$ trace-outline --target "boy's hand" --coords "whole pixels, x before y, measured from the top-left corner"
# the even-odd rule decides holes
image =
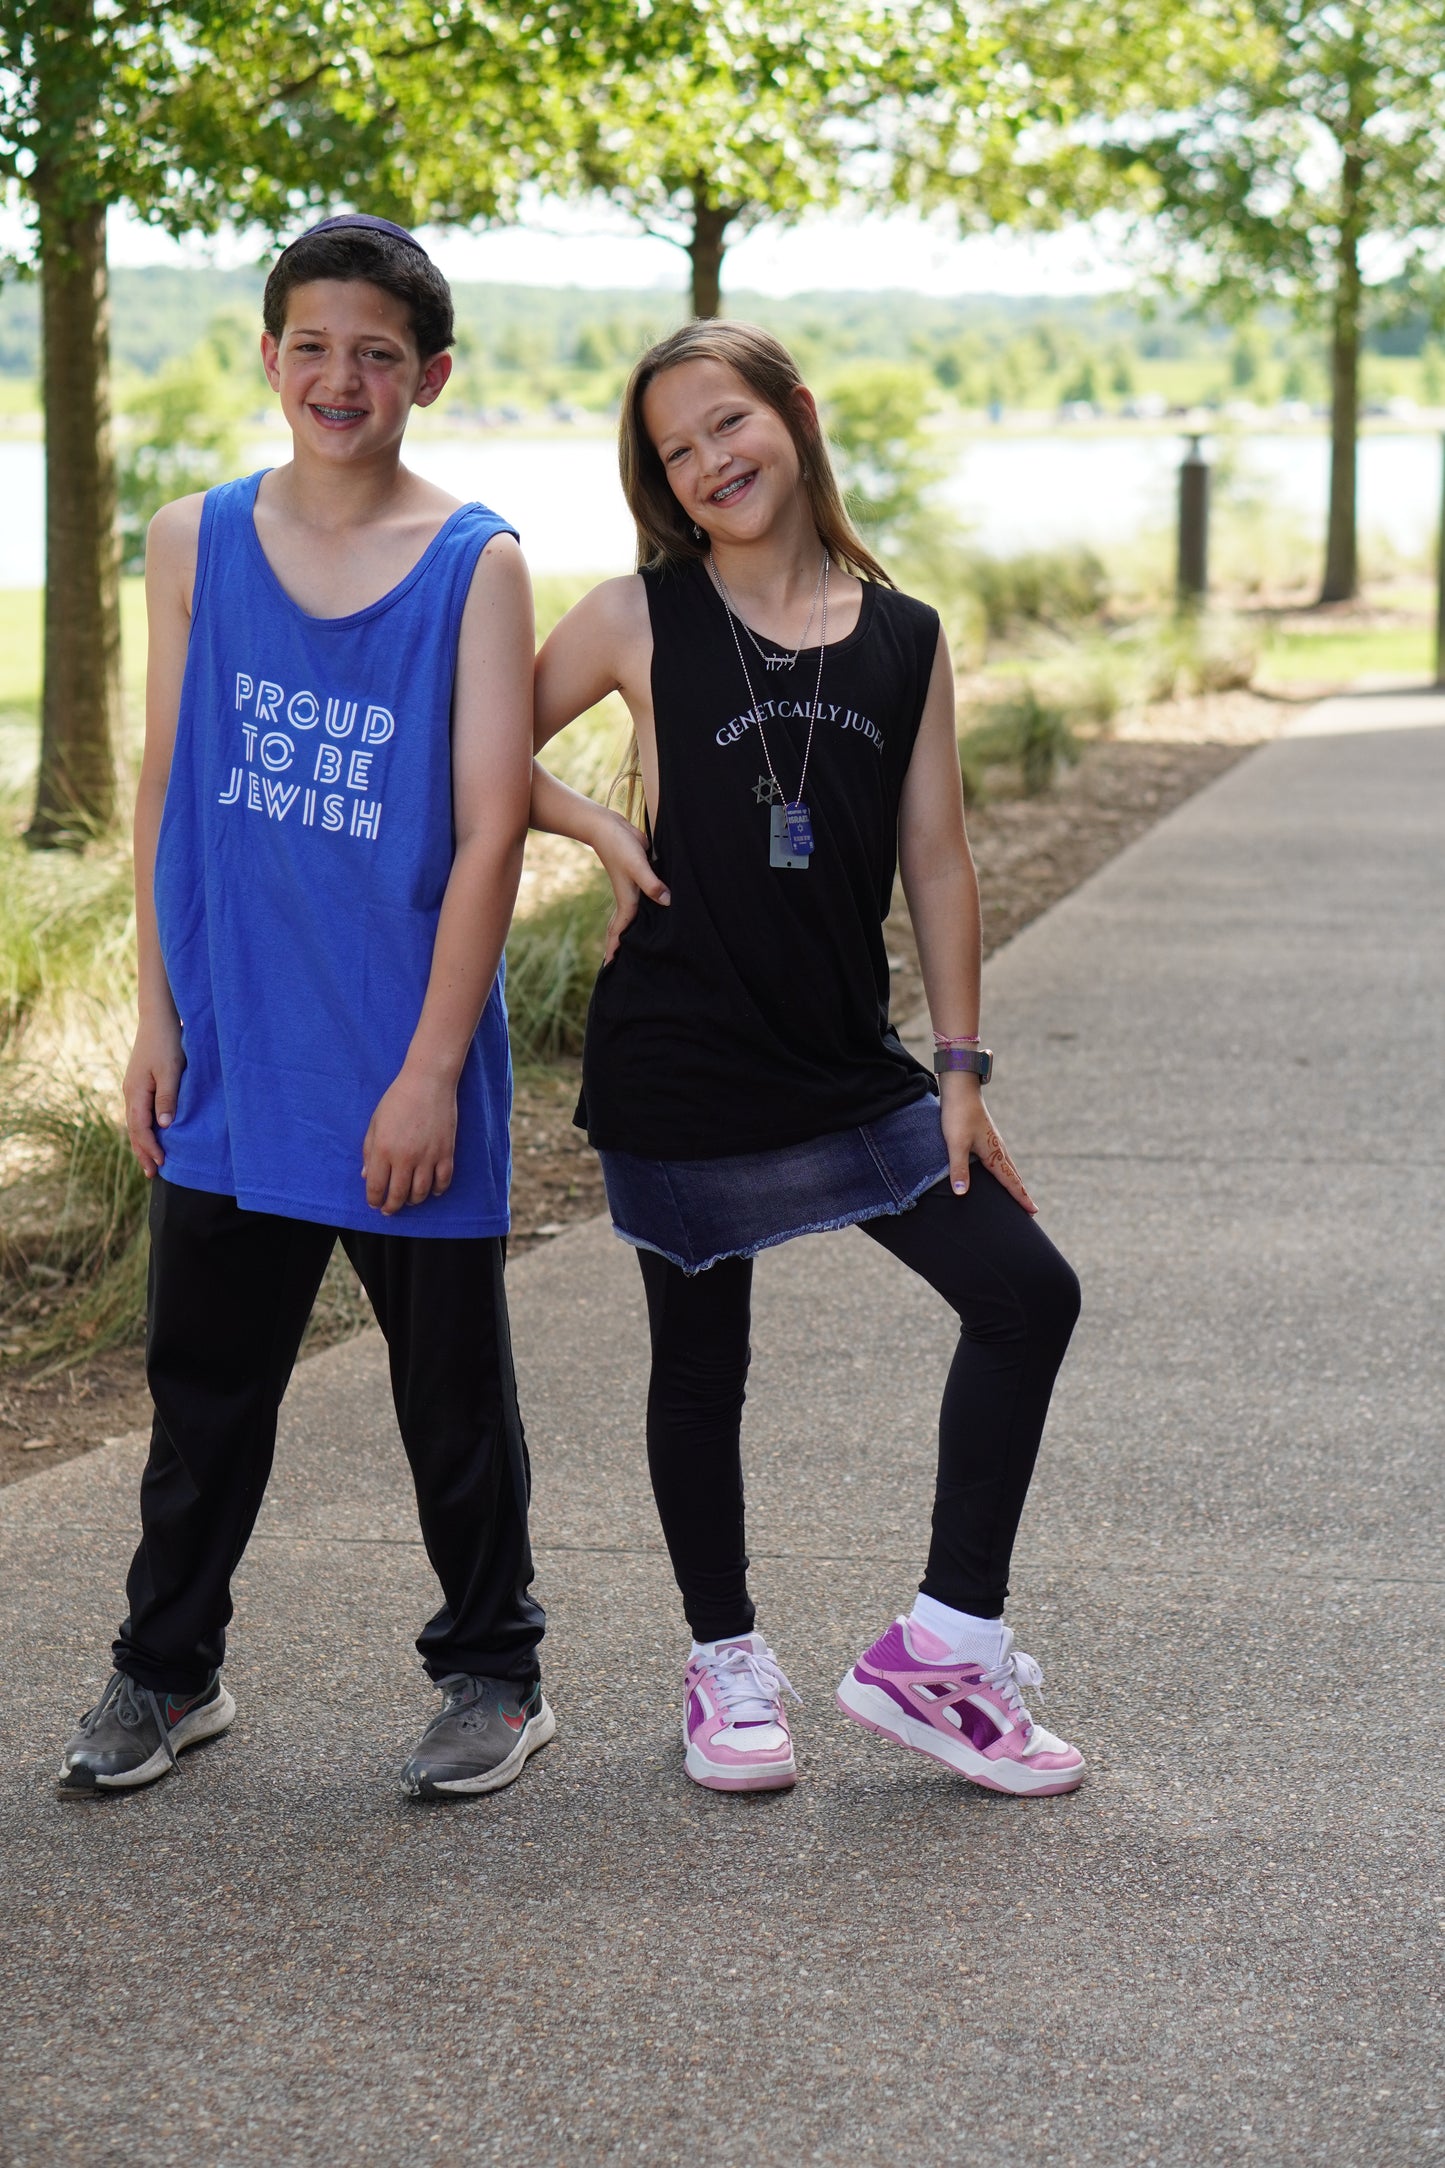
[[[179,1082],[184,1066],[179,1022],[173,1016],[161,1021],[144,1021],[139,1028],[123,1083],[127,1131],[130,1145],[147,1180],[153,1178],[164,1163],[165,1156],[157,1132],[169,1127],[176,1110]]]
[[[444,1194],[453,1178],[457,1119],[456,1084],[441,1077],[417,1073],[404,1067],[379,1103],[369,1125],[363,1148],[363,1173],[368,1204],[389,1216],[434,1194]]]

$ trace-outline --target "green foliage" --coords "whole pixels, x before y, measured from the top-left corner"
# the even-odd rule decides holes
[[[1372,5],[1344,8],[1309,0],[1274,0],[1253,10],[1248,53],[1209,71],[1194,98],[1156,97],[1117,145],[1116,162],[1151,174],[1157,214],[1170,241],[1186,245],[1215,293],[1240,305],[1268,298],[1283,301],[1311,324],[1328,314],[1338,285],[1342,249],[1356,251],[1368,236],[1395,240],[1405,253],[1405,275],[1378,289],[1382,305],[1396,311],[1412,281],[1428,296],[1429,242],[1445,177],[1445,81],[1440,68],[1445,12],[1440,0],[1372,0]]]
[[[586,68],[571,70],[570,93],[558,114],[553,182],[584,198],[602,194],[650,231],[674,241],[691,256],[693,313],[716,314],[725,244],[766,219],[790,219],[838,201],[846,189],[877,193],[859,163],[859,152],[875,141],[886,110],[885,79],[888,59],[913,43],[911,14],[876,0],[765,0],[743,10],[697,5],[691,0],[659,0],[652,6],[609,11],[585,49]],[[578,17],[601,12],[575,5]]]
[[[514,1055],[522,1062],[546,1062],[580,1051],[590,995],[600,963],[606,926],[613,904],[611,884],[597,871],[576,888],[568,890],[514,921],[507,941],[507,998]]]
[[[9,1164],[20,1163],[0,1189],[0,1315],[10,1332],[3,1358],[61,1369],[118,1341],[139,1339],[144,1323],[147,1246],[145,1219],[148,1187],[108,1100],[82,1079],[24,1077],[11,1073],[6,1079],[0,1137]],[[26,1312],[39,1309],[39,1321],[28,1325]]]
[[[240,405],[234,381],[224,373],[216,342],[209,337],[182,359],[166,364],[152,381],[128,393],[123,407],[131,428],[119,458],[119,506],[124,571],[135,574],[144,570],[146,533],[151,517],[166,503],[231,477],[240,461]]]
[[[1161,271],[1243,313],[1265,300],[1284,303],[1304,326],[1328,325],[1332,384],[1332,474],[1337,478],[1355,465],[1359,402],[1358,363],[1362,339],[1373,314],[1397,315],[1409,297],[1437,317],[1442,301],[1434,271],[1435,231],[1445,175],[1445,0],[1377,0],[1343,7],[1328,0],[1256,0],[1245,52],[1222,66],[1216,57],[1195,97],[1181,99],[1177,82],[1142,85],[1135,112],[1106,149],[1118,172],[1147,178],[1146,198],[1161,244]],[[1322,600],[1342,600],[1358,591],[1354,491],[1331,488]],[[1394,277],[1372,288],[1367,276],[1371,257],[1394,256]]]
[[[1143,670],[1145,698],[1160,701],[1247,687],[1254,680],[1261,654],[1260,630],[1223,611],[1183,610],[1165,620],[1135,628],[1129,643]]]
[[[37,1012],[79,998],[106,1001],[119,989],[123,1000],[132,984],[133,904],[129,858],[118,852],[92,852],[82,857],[29,852],[13,833],[0,837],[0,1051],[14,1043]]]
[[[1076,373],[1066,382],[1061,397],[1065,402],[1095,404],[1099,401],[1099,383],[1094,359],[1091,355],[1082,361]]]
[[[832,375],[827,387],[823,418],[851,513],[868,536],[887,546],[917,531],[925,519],[927,493],[941,479],[945,465],[924,427],[935,396],[928,372],[915,365],[858,362]]]
[[[961,575],[981,603],[990,636],[998,638],[1029,624],[1071,628],[1103,611],[1109,597],[1109,578],[1102,560],[1082,544],[995,557],[979,552],[964,553],[960,563]]]
[[[1031,678],[1023,678],[984,705],[975,720],[959,735],[960,759],[966,797],[975,801],[982,793],[983,778],[988,768],[1016,765],[1025,796],[1040,796],[1051,787],[1060,763],[1073,764],[1079,757],[1080,745],[1065,707],[1042,696]]]
[[[1229,396],[1232,327],[1165,304],[1146,312],[1130,296],[941,298],[909,293],[838,293],[780,298],[742,292],[729,296],[733,314],[772,328],[798,355],[808,381],[825,389],[830,372],[858,361],[892,362],[929,371],[943,403],[979,410],[996,398],[1005,408],[1056,406],[1087,358],[1094,360],[1096,387],[1105,400],[1151,391],[1181,406]],[[544,390],[597,410],[614,402],[629,364],[644,347],[676,326],[686,313],[685,294],[457,283],[454,288],[459,337],[455,375],[435,415],[443,430],[449,415],[510,400],[534,410]],[[122,378],[153,377],[164,364],[190,353],[202,322],[243,413],[263,413],[269,398],[257,356],[262,272],[120,266],[112,272],[113,349]],[[0,396],[39,367],[33,281],[0,287]],[[1322,382],[1319,364],[1291,339],[1283,310],[1264,311],[1248,335],[1292,372],[1273,386],[1284,397],[1318,399]],[[1406,358],[1368,361],[1370,386],[1430,399],[1417,350],[1427,342],[1412,331]]]

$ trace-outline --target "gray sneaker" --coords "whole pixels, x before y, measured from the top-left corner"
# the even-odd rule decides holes
[[[401,1777],[404,1789],[413,1798],[426,1799],[487,1793],[508,1786],[520,1773],[527,1758],[553,1738],[557,1724],[538,1683],[523,1693],[510,1683],[482,1676],[452,1674],[437,1682],[446,1697],[442,1709],[425,1730]]]
[[[66,1749],[57,1787],[61,1797],[94,1797],[103,1792],[147,1786],[176,1767],[179,1752],[227,1730],[235,1717],[235,1702],[215,1672],[201,1691],[190,1697],[154,1693],[118,1671],[113,1673],[98,1704],[83,1716]]]

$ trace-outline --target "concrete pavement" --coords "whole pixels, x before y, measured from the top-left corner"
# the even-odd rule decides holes
[[[432,1602],[374,1338],[304,1364],[286,1405],[279,1472],[240,1580],[229,1679],[241,1708],[234,1730],[149,1794],[88,1808],[55,1804],[48,1787],[70,1719],[101,1679],[133,1528],[139,1448],[115,1445],[0,1493],[0,1816],[6,1961],[0,2159],[18,2163],[536,2163],[1103,2164],[1292,2163],[1371,2168],[1445,2161],[1440,2010],[1441,1289],[1445,1182],[1445,699],[1391,695],[1333,703],[1180,810],[990,962],[985,1018],[1001,1067],[989,1100],[1086,1291],[1018,1553],[1010,1615],[1049,1679],[1043,1720],[1085,1747],[1092,1774],[1074,1798],[1016,1803],[979,1793],[848,1726],[831,1707],[836,1677],[917,1583],[926,1534],[936,1396],[951,1336],[936,1301],[856,1233],[812,1239],[762,1259],[748,1432],[751,1531],[761,1617],[798,1689],[799,1787],[782,1798],[721,1799],[686,1782],[677,1739],[682,1624],[648,1497],[640,1437],[645,1341],[635,1266],[599,1223],[518,1261],[511,1277],[558,1739],[507,1794],[450,1811],[408,1806],[391,1777],[425,1711],[409,1640]]]

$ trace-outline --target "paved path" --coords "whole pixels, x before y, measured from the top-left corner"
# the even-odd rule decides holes
[[[499,1799],[441,1812],[407,1806],[389,1779],[423,1711],[408,1640],[430,1600],[373,1340],[306,1364],[287,1403],[281,1468],[239,1585],[234,1731],[149,1795],[89,1808],[56,1805],[47,1788],[72,1709],[99,1678],[131,1535],[138,1450],[113,1446],[0,1494],[5,1980],[0,2158],[13,2163],[548,2163],[1109,2164],[1291,2163],[1384,2168],[1445,2160],[1438,1989],[1442,1939],[1439,1738],[1442,1192],[1445,1188],[1445,700],[1343,701],[1229,773],[1003,951],[988,967],[988,1027],[1003,1056],[993,1104],[1087,1293],[1019,1554],[1013,1615],[1050,1677],[1046,1721],[1084,1743],[1093,1774],[1076,1798],[1015,1804],[961,1786],[846,1725],[830,1706],[836,1676],[916,1583],[926,1522],[934,1401],[950,1335],[933,1301],[855,1233],[811,1240],[763,1261],[748,1461],[760,1612],[799,1688],[800,1785],[791,1797],[728,1801],[686,1783],[675,1738],[681,1624],[649,1507],[639,1437],[644,1345],[634,1266],[599,1224],[517,1262],[513,1279],[559,1740]]]

